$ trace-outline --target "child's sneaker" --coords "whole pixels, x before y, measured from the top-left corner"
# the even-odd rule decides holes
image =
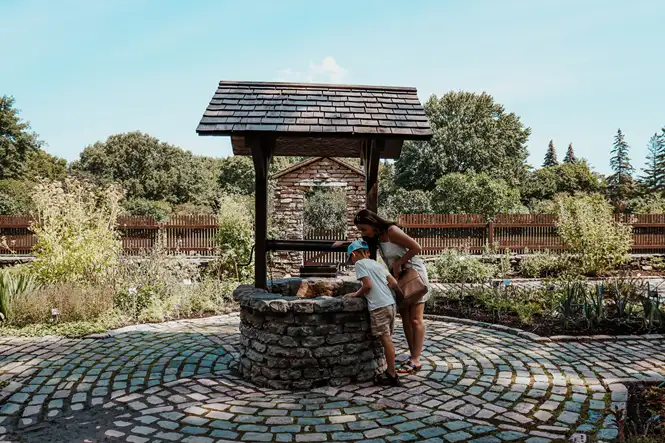
[[[375,378],[375,384],[381,386],[388,386],[395,387],[402,386],[397,375],[391,376],[386,370],[383,374],[379,375]]]

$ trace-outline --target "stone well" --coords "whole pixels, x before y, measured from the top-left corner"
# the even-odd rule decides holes
[[[279,389],[307,389],[324,385],[337,386],[354,382],[368,381],[385,369],[385,360],[380,342],[371,336],[369,316],[365,300],[361,297],[347,298],[341,296],[359,288],[359,282],[346,279],[285,279],[273,281],[270,292],[243,285],[234,290],[234,299],[240,303],[241,328],[241,341],[239,370],[244,378],[258,385]]]

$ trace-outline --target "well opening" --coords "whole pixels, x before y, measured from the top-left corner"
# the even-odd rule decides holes
[[[365,300],[360,297],[349,298],[342,295],[359,289],[359,283],[351,279],[339,278],[314,278],[310,279],[293,278],[271,281],[268,291],[248,286],[239,286],[233,295],[240,305],[241,327],[241,345],[239,369],[243,377],[258,385],[272,388],[297,390],[329,385],[337,386],[355,382],[368,381],[385,369],[385,360],[380,342],[371,336],[369,316]]]

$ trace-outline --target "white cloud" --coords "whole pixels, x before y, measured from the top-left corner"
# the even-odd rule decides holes
[[[294,70],[289,68],[281,69],[278,73],[278,77],[279,81],[299,82],[313,82],[336,83],[340,83],[348,76],[348,71],[337,64],[336,60],[331,56],[325,56],[322,61],[318,63],[310,62],[308,70],[304,72]]]

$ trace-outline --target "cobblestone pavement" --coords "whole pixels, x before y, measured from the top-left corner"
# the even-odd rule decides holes
[[[645,340],[581,342],[539,342],[503,332],[470,325],[429,321],[424,366],[420,374],[404,378],[404,387],[385,389],[366,384],[297,392],[276,391],[257,388],[235,377],[233,369],[235,348],[239,337],[237,314],[212,318],[129,328],[117,331],[110,338],[81,340],[54,338],[30,339],[0,337],[0,380],[10,381],[0,392],[0,441],[51,442],[180,442],[193,443],[249,441],[284,442],[390,442],[399,441],[495,443],[508,442],[542,443],[565,440],[576,431],[609,442],[617,433],[605,409],[625,406],[627,381],[665,379],[665,342],[659,339]],[[400,332],[395,338],[403,350],[403,337]]]

